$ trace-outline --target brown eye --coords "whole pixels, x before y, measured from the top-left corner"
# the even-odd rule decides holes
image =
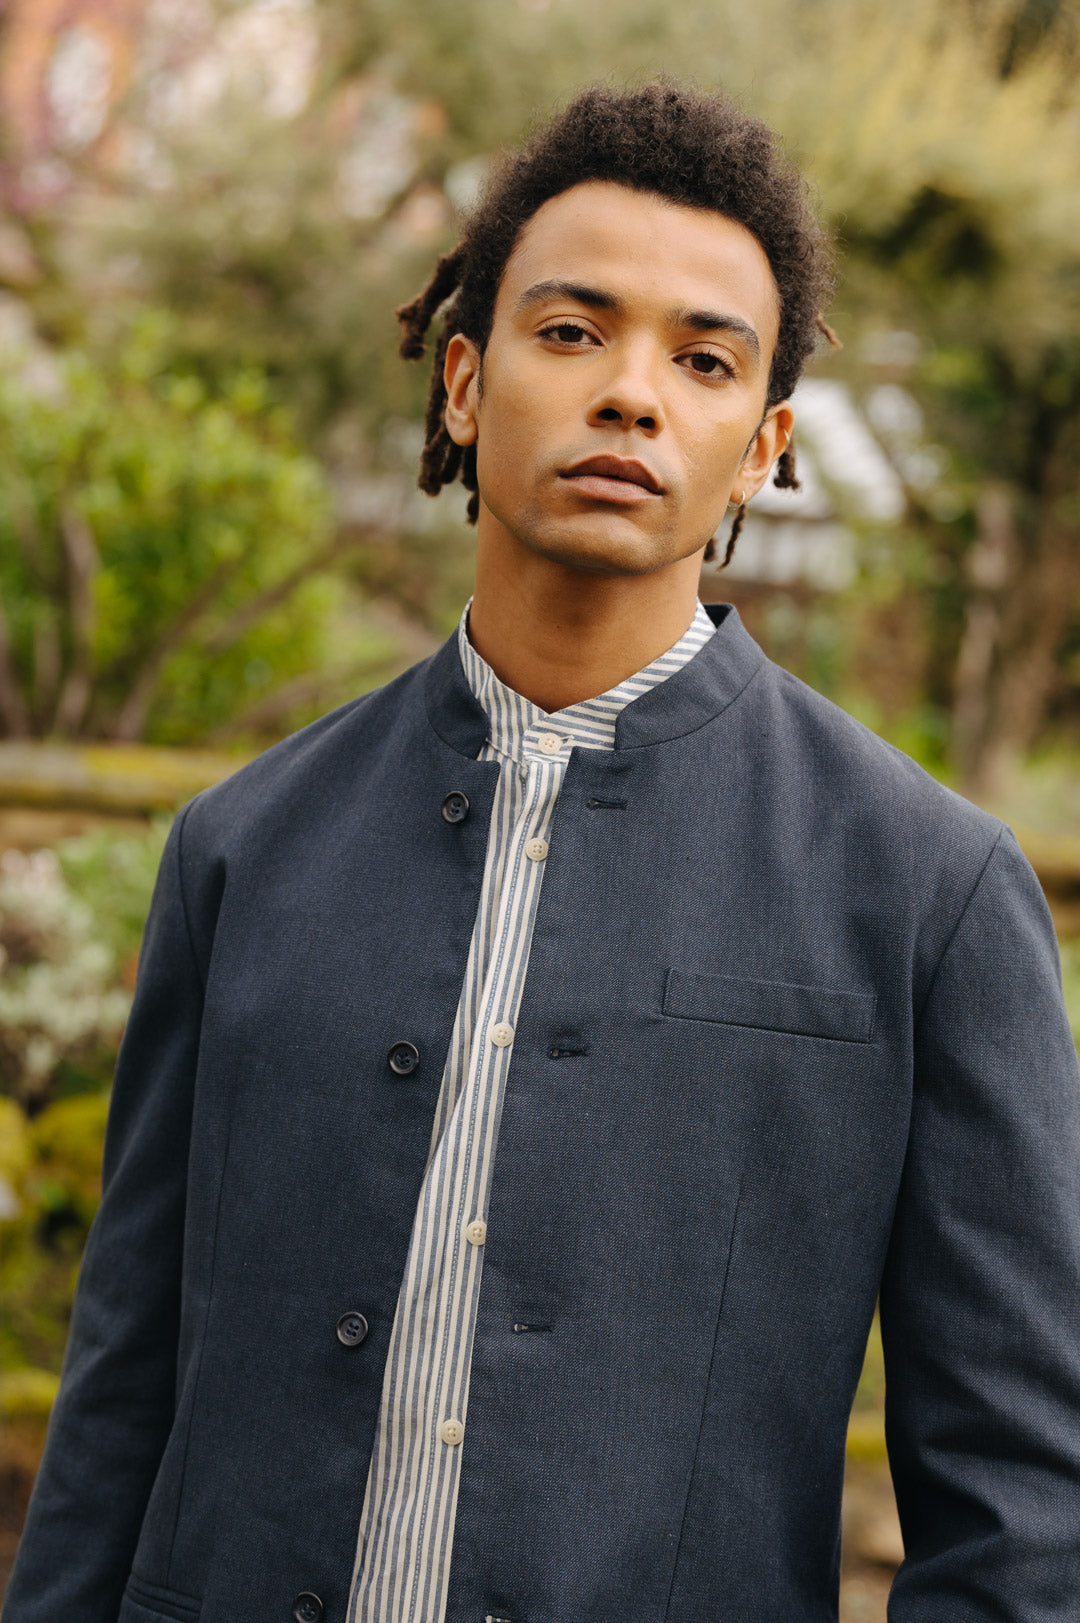
[[[692,368],[699,373],[705,375],[713,376],[719,373],[729,373],[729,370],[718,356],[708,352],[696,352],[691,357]]]
[[[574,349],[581,349],[581,339],[590,337],[583,326],[578,326],[577,321],[552,321],[552,326],[542,326],[540,336],[544,338],[553,338],[560,344],[566,344]]]

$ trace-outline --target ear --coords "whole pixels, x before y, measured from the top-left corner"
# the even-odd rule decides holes
[[[445,424],[451,439],[459,446],[466,447],[475,443],[478,436],[477,408],[479,403],[480,353],[474,342],[461,334],[456,334],[449,340],[444,365],[444,384],[447,400],[444,415]]]
[[[794,427],[794,415],[789,402],[784,401],[770,408],[765,417],[740,466],[738,477],[747,501],[762,488],[773,465],[789,444]]]

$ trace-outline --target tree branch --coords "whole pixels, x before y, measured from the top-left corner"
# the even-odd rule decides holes
[[[245,560],[241,556],[219,565],[151,649],[140,665],[109,731],[109,736],[117,742],[134,742],[141,736],[152,699],[163,668],[169,658],[184,642],[227,583],[238,571]]]
[[[368,538],[343,539],[338,536],[320,550],[312,554],[279,581],[240,606],[226,621],[203,640],[202,645],[208,654],[217,655],[229,650],[255,624],[266,614],[289,598],[307,579],[350,551],[358,549]]]
[[[208,746],[216,746],[251,732],[258,733],[272,728],[298,706],[318,699],[321,694],[331,692],[345,682],[355,682],[374,671],[385,668],[385,660],[367,660],[328,671],[307,672],[285,683],[238,715],[230,718],[211,732],[207,739]]]
[[[72,662],[58,699],[54,722],[54,731],[69,737],[76,735],[86,715],[92,692],[92,661],[95,614],[93,582],[99,561],[94,536],[84,516],[72,506],[61,512],[60,525],[66,564],[68,605],[73,647]]]
[[[48,594],[50,588],[47,564],[43,555],[42,538],[31,495],[17,465],[7,456],[2,456],[2,464],[7,508],[13,530],[28,573],[33,581]]]
[[[27,737],[29,732],[28,718],[19,685],[7,618],[0,601],[0,713],[8,736],[14,738]]]
[[[54,706],[60,683],[61,665],[61,646],[54,603],[47,600],[41,605],[41,611],[35,619],[33,627],[33,675],[32,704],[35,727],[42,732],[46,731]]]

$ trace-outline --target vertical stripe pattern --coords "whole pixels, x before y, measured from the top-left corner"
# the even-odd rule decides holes
[[[487,1208],[504,1090],[544,870],[552,816],[573,747],[612,750],[618,713],[691,660],[715,631],[700,602],[691,625],[674,647],[610,691],[549,715],[501,682],[467,639],[467,604],[457,631],[465,676],[488,717],[489,733],[479,759],[500,761],[501,769],[490,824],[481,896],[434,1122],[431,1144],[387,1356],[376,1435],[362,1509],[348,1623],[443,1623],[462,1453],[468,1446],[466,1419],[473,1336],[480,1289]]]

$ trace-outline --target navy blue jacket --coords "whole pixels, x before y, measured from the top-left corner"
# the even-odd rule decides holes
[[[890,1604],[893,1623],[1060,1623],[1080,1617],[1080,1088],[1046,904],[1010,833],[767,660],[730,610],[697,659],[621,713],[613,753],[574,750],[557,807],[502,1119],[474,1355],[446,1623],[822,1623],[836,1617],[845,1425],[879,1291],[888,1379],[888,1438],[907,1551]],[[451,641],[428,662],[308,728],[193,802],[176,822],[162,866],[112,1102],[102,1203],[83,1266],[64,1377],[4,1623],[289,1623],[298,1595],[316,1594],[326,1623],[343,1623],[387,1346],[480,888],[497,765],[476,760],[486,729]],[[334,1327],[353,1308],[372,1325],[362,1345],[344,1347]],[[416,1043],[420,1068],[402,1079],[386,1063],[396,1040]],[[452,789],[471,804],[459,825],[439,815]],[[514,1321],[550,1324],[547,1334],[514,1335]]]

